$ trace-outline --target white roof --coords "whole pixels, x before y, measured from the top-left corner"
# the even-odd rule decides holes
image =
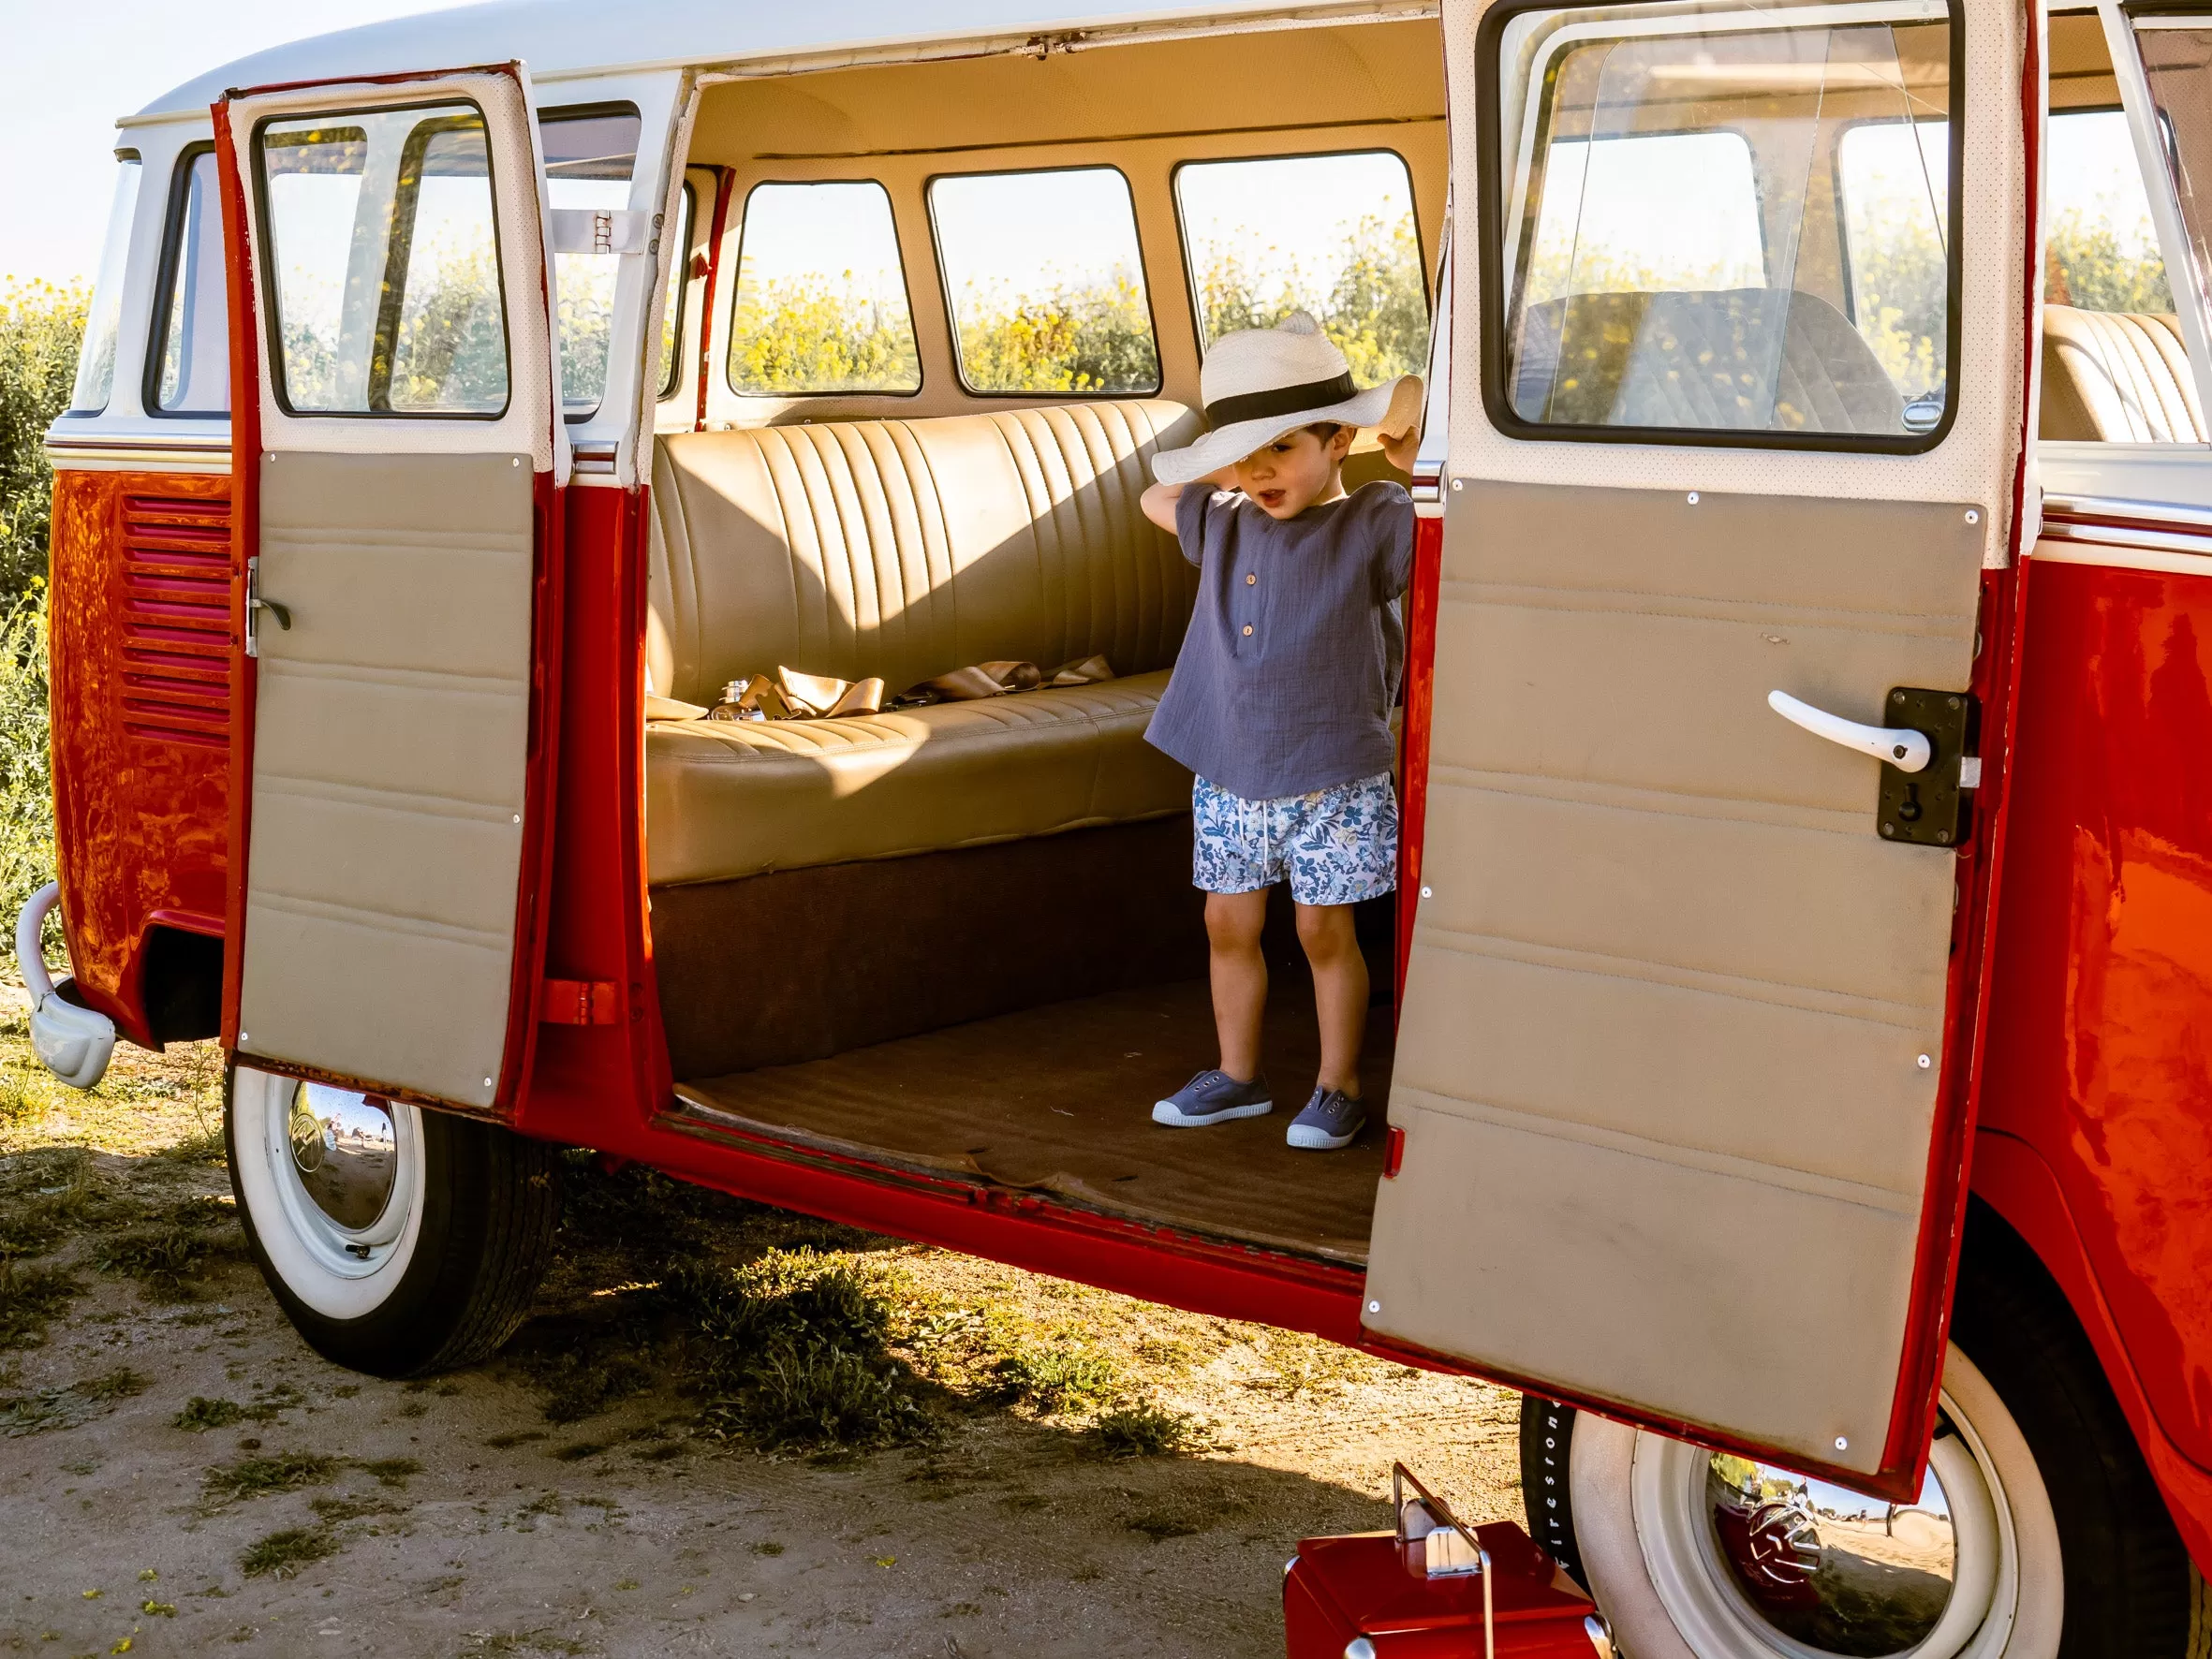
[[[1059,13],[1071,0],[657,0],[651,4],[610,4],[610,0],[494,0],[365,25],[278,46],[207,71],[155,100],[135,119],[205,112],[228,89],[396,72],[470,66],[523,59],[535,79],[892,47],[938,39],[1013,37],[1120,26],[1177,18],[1231,20],[1255,13],[1327,13],[1336,7],[1288,5],[1281,0],[1087,0],[1087,9]]]

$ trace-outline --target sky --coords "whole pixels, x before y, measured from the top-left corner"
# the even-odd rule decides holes
[[[429,0],[223,0],[217,5],[187,5],[170,0],[0,0],[0,35],[9,46],[0,75],[0,153],[16,158],[0,184],[0,278],[89,279],[96,271],[114,183],[115,121],[199,73],[261,49],[307,36],[440,7]]]

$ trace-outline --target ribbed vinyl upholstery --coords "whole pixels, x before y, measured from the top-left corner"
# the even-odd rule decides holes
[[[2204,418],[2175,317],[2170,315],[2102,313],[2052,304],[2045,306],[2040,436],[2049,440],[2202,443],[2206,436]]]
[[[1701,430],[1761,430],[1903,434],[1903,401],[1870,347],[1840,311],[1815,296],[1787,289],[1746,289],[1707,291],[1591,293],[1543,302],[1526,314],[1515,372],[1514,406],[1524,418],[1546,423],[1641,426]]]
[[[853,679],[878,675],[892,691],[965,664],[1007,657],[1049,667],[1102,653],[1123,678],[1106,683],[827,722],[656,724],[647,739],[649,880],[664,885],[963,845],[1187,811],[1190,777],[1142,741],[1188,620],[1196,574],[1138,508],[1154,448],[1187,441],[1196,424],[1182,404],[1147,400],[910,421],[850,422],[674,435],[659,440],[655,462],[648,669],[656,693],[711,704],[727,680],[779,667]]]

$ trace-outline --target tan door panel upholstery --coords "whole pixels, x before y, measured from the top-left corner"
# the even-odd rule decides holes
[[[240,1026],[242,1052],[363,1078],[465,1105],[487,1105],[499,1072],[509,1016],[529,725],[534,541],[532,473],[527,459],[510,456],[285,454],[265,458],[261,477],[259,588],[291,611],[290,630],[261,622],[259,650]]]
[[[1852,719],[1878,722],[1890,685],[1965,686],[1971,668],[1982,533],[1961,506],[1844,502],[1483,483],[1451,492],[1439,605],[1423,878],[1389,1114],[1408,1136],[1401,1174],[1380,1185],[1367,1324],[1394,1337],[1684,1423],[1723,1424],[1830,1464],[1880,1467],[1911,1282],[1938,1074],[1918,1059],[1941,1052],[1954,856],[1882,843],[1874,827],[1877,765],[1784,723],[1764,702],[1777,686]]]
[[[655,470],[647,668],[655,692],[711,705],[727,681],[780,666],[848,679],[877,676],[894,690],[968,663],[1012,657],[1048,667],[1101,653],[1124,678],[1100,684],[820,722],[656,724],[647,741],[649,879],[657,886],[967,844],[1187,810],[1188,775],[1142,741],[1190,613],[1196,574],[1138,508],[1155,448],[1186,441],[1196,423],[1183,405],[1153,399],[907,421],[841,422],[672,435],[658,442]]]
[[[2044,439],[2107,442],[2200,443],[2205,441],[2205,426],[2185,345],[2173,315],[2103,313],[2048,303],[2043,309],[2042,384],[2039,434]]]

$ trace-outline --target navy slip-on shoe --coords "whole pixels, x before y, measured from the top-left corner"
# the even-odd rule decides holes
[[[1156,1103],[1152,1115],[1154,1122],[1167,1126],[1183,1127],[1204,1126],[1232,1120],[1264,1115],[1272,1109],[1270,1093],[1263,1073],[1244,1083],[1217,1069],[1201,1072],[1172,1095]]]
[[[1352,1143],[1365,1123],[1366,1116],[1364,1101],[1347,1096],[1342,1092],[1317,1087],[1308,1102],[1287,1129],[1288,1146],[1303,1150],[1339,1150]]]

